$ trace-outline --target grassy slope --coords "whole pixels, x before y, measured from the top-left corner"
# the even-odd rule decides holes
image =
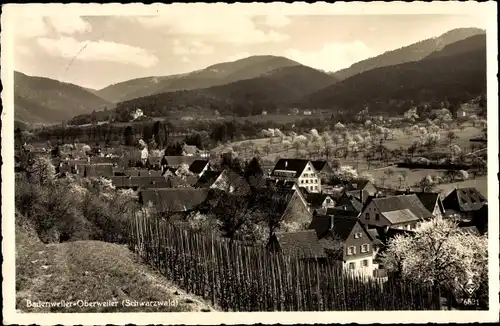
[[[138,263],[133,253],[124,246],[97,241],[80,241],[47,245],[39,241],[36,236],[25,231],[16,230],[16,308],[25,312],[126,312],[139,311],[174,312],[212,310],[209,306],[199,299],[187,295],[147,267]],[[65,308],[27,308],[27,300],[36,301],[38,300],[56,302],[61,300],[74,301],[80,300],[99,301],[115,300],[119,302],[118,307],[82,308],[77,307]],[[128,300],[143,301],[159,301],[178,300],[178,306],[154,307],[121,307],[121,300]]]

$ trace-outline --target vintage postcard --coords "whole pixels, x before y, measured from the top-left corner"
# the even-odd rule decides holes
[[[2,6],[2,156],[3,324],[176,324],[492,322],[499,320],[498,119],[497,11],[495,2],[348,3],[156,4],[7,4]]]

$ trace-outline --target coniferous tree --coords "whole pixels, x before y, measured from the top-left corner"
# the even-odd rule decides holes
[[[127,126],[125,129],[124,134],[124,142],[125,146],[133,146],[134,144],[134,134],[131,126]]]

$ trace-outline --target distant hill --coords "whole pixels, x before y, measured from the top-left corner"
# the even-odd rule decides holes
[[[76,115],[103,109],[104,107],[113,108],[113,104],[104,100],[81,87],[73,84],[60,82],[49,78],[29,76],[20,72],[15,72],[14,79],[14,94],[15,120],[31,123],[53,123],[67,120]]]
[[[261,56],[253,56],[243,59],[231,62],[219,63],[197,71],[186,74],[140,78],[118,83],[97,91],[96,94],[109,101],[116,103],[133,99],[166,92],[207,88],[218,85],[222,85],[241,80],[254,78],[279,68],[299,65],[299,63],[283,57],[275,56],[263,55]]]
[[[439,101],[447,100],[456,103],[467,101],[484,93],[486,89],[486,40],[484,36],[474,36],[446,47],[423,60],[369,70],[351,77],[304,97],[298,104],[299,107],[328,108],[334,109],[339,108],[358,111],[367,105],[371,112],[401,112],[407,109],[413,103]]]
[[[167,92],[119,103],[116,110],[118,115],[126,118],[133,109],[142,108],[146,116],[164,116],[173,111],[182,111],[189,108],[195,108],[213,114],[216,110],[225,115],[236,115],[243,116],[253,114],[259,114],[264,110],[271,112],[292,102],[296,102],[307,94],[318,90],[337,82],[336,78],[327,74],[309,67],[300,65],[279,68],[264,74],[256,78],[242,80],[223,85],[208,88],[185,91]]]
[[[444,47],[441,51],[437,51],[430,54],[424,59],[431,59],[443,57],[447,57],[465,53],[483,49],[486,43],[486,34],[479,34],[468,38],[448,45]]]
[[[437,52],[441,50],[448,45],[468,38],[475,35],[481,34],[485,34],[484,30],[476,28],[461,28],[452,30],[437,37],[424,40],[401,48],[386,52],[378,56],[363,60],[352,65],[348,68],[340,70],[334,73],[334,76],[341,80],[348,78],[357,74],[377,68],[400,64],[408,62],[418,61],[428,56],[432,53]]]

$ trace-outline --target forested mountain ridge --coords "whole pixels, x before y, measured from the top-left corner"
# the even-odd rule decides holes
[[[338,82],[335,78],[325,73],[306,66],[299,65],[295,66],[284,67],[268,72],[257,78],[247,79],[219,86],[196,90],[168,92],[131,100],[117,104],[117,115],[124,121],[134,109],[141,108],[146,116],[166,116],[172,111],[183,110],[187,108],[198,108],[202,114],[213,114],[216,110],[222,115],[245,116],[255,114],[259,114],[263,111],[273,112],[279,107],[287,107],[289,103],[297,101],[307,94]]]
[[[89,113],[95,110],[100,110],[106,107],[111,108],[115,107],[112,103],[108,102],[82,87],[69,83],[61,82],[53,79],[42,77],[29,76],[20,72],[15,71],[14,76],[14,95],[15,117],[16,120],[32,123],[51,123],[60,122],[71,118],[76,115]]]
[[[440,51],[448,45],[468,38],[475,35],[481,34],[485,34],[484,30],[476,28],[458,28],[447,32],[437,37],[424,40],[390,51],[388,51],[380,55],[357,62],[345,69],[343,69],[332,74],[340,80],[345,79],[363,72],[382,67],[417,61],[421,60],[428,56],[432,53]]]
[[[208,88],[214,86],[222,85],[241,80],[256,78],[263,74],[280,68],[299,65],[299,63],[283,57],[267,55],[261,55],[259,56],[253,56],[231,62],[227,62],[216,64],[200,70],[189,73],[167,76],[150,77],[135,79],[111,85],[95,92],[101,97],[106,99],[111,102],[117,103],[151,95],[167,92]]]
[[[486,92],[486,37],[478,35],[448,46],[428,57],[423,60],[374,69],[353,76],[312,94],[305,96],[297,105],[301,107],[328,108],[334,110],[338,108],[359,111],[368,106],[371,112],[402,113],[416,103],[446,100],[455,104],[468,101]]]

